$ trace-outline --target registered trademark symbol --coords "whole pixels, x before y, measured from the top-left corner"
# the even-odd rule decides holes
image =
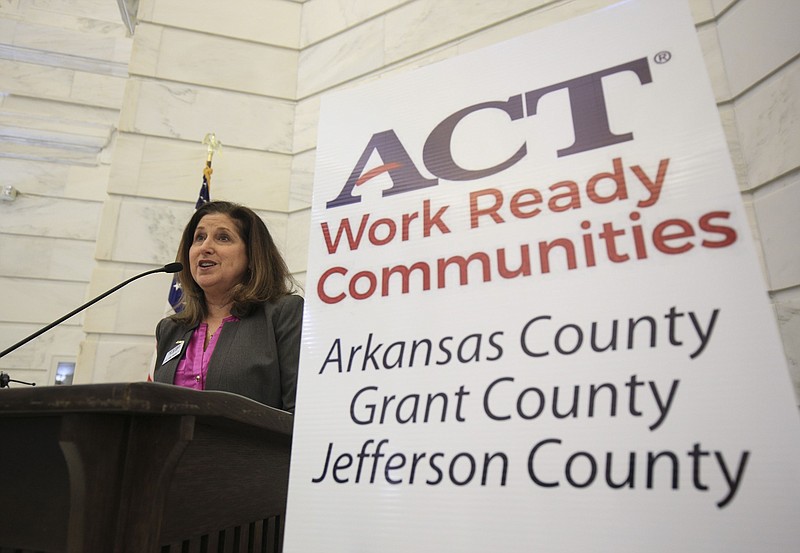
[[[654,62],[658,64],[662,64],[666,63],[670,60],[672,56],[669,51],[659,51],[654,57]]]

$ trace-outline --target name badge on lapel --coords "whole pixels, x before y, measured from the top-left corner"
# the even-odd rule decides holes
[[[167,352],[162,363],[162,366],[178,355],[179,355],[182,350],[184,344],[184,340],[179,340],[174,347]]]

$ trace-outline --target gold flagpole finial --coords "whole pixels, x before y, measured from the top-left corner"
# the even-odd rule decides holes
[[[207,154],[207,165],[210,166],[213,158],[214,154],[220,151],[222,147],[222,143],[217,139],[215,133],[209,133],[205,135],[202,143],[208,145]]]

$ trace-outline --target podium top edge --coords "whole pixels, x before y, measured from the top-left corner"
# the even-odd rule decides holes
[[[141,415],[162,416],[194,416],[200,419],[219,419],[251,426],[288,436],[292,434],[293,417],[291,413],[270,407],[236,394],[219,391],[198,391],[168,384],[148,382],[81,384],[75,385],[4,389],[0,391],[0,417],[15,416],[57,416],[67,414]]]

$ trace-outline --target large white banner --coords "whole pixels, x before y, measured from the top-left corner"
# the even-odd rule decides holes
[[[465,56],[324,97],[320,117],[301,366],[294,434],[285,545],[287,553],[454,551],[698,551],[790,551],[800,545],[800,427],[784,358],[688,6],[677,0],[632,0]]]

